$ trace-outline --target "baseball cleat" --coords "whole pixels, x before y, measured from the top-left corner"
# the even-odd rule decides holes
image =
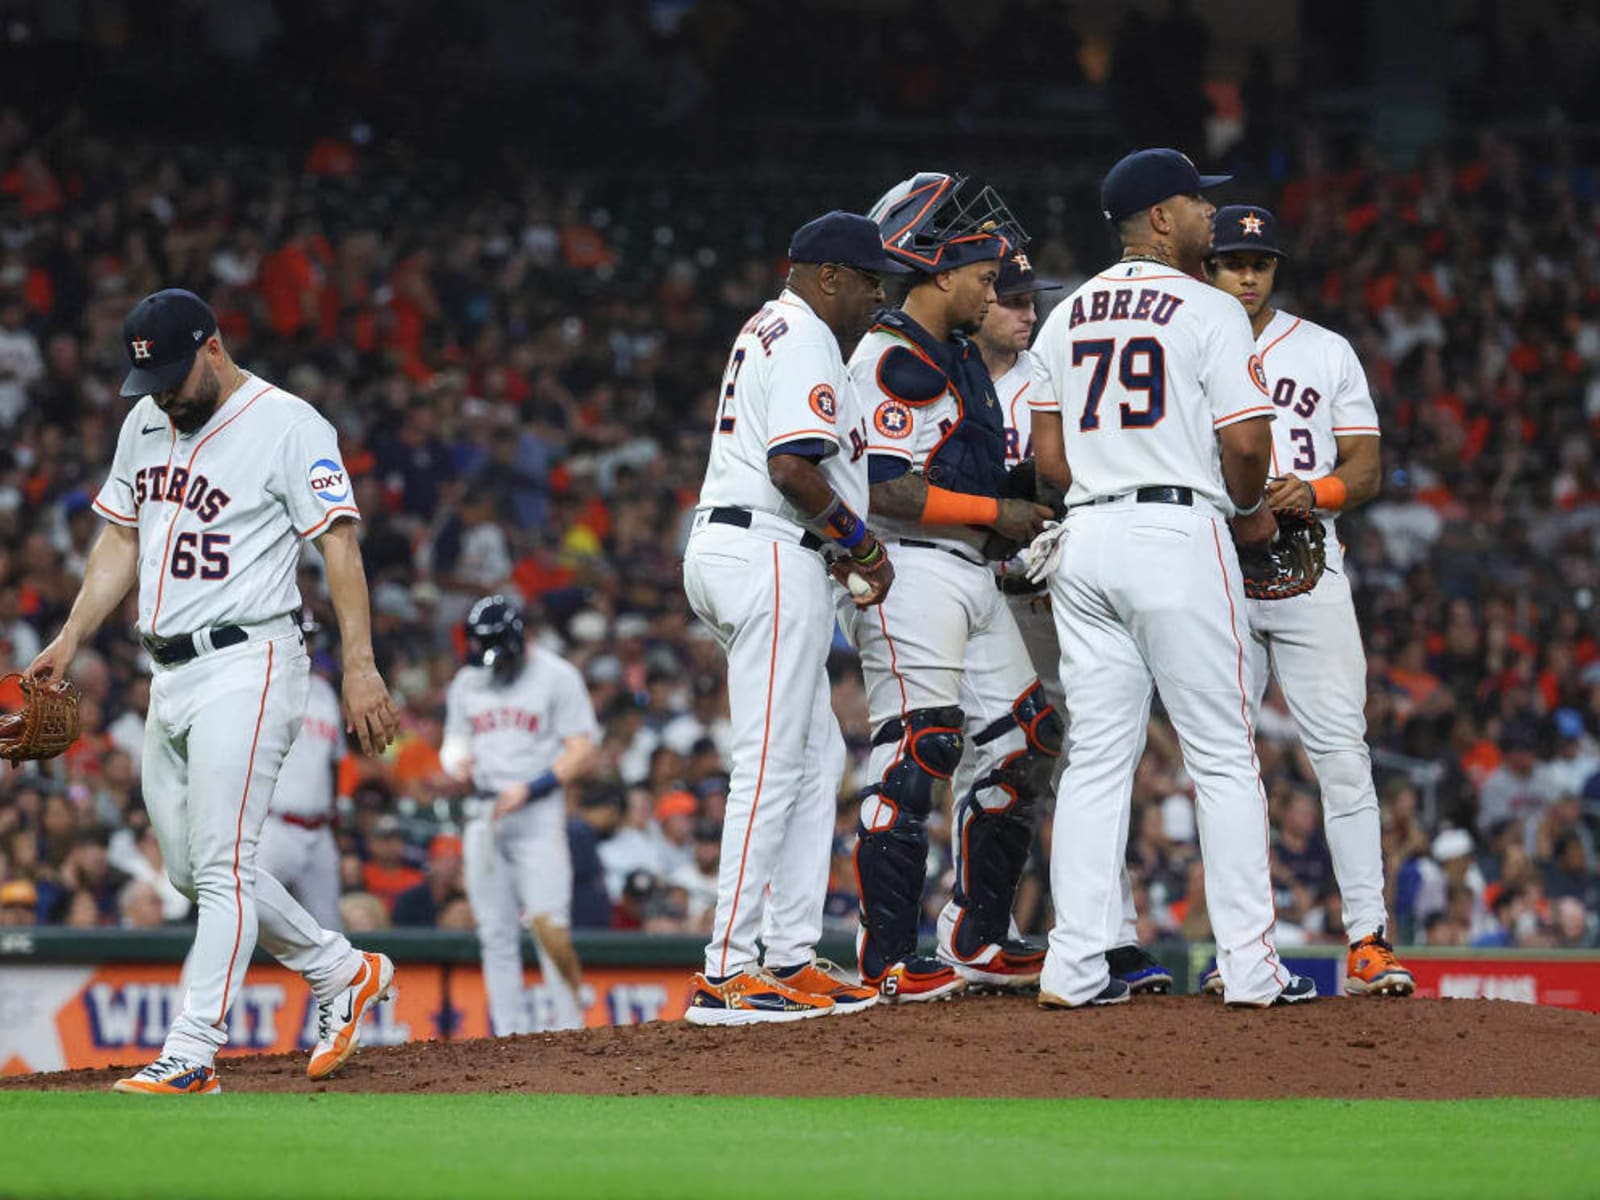
[[[1131,945],[1116,948],[1106,952],[1105,958],[1111,975],[1127,983],[1133,994],[1164,994],[1172,992],[1173,980],[1172,973],[1140,946]]]
[[[953,995],[965,989],[967,982],[949,965],[936,959],[923,956],[912,956],[893,965],[875,981],[864,978],[863,982],[876,985],[884,1001],[891,1004],[910,1003],[937,1000]]]
[[[843,1015],[863,1011],[879,1002],[881,994],[877,988],[861,985],[842,967],[826,959],[819,958],[800,966],[770,969],[770,974],[786,986],[810,995],[826,997],[834,1002],[833,1015]]]
[[[1240,1008],[1263,1008],[1298,1004],[1316,1000],[1318,996],[1315,984],[1310,978],[1291,974],[1288,982],[1276,996],[1264,1002],[1236,1001],[1228,1001],[1229,1007]]]
[[[1101,991],[1087,1001],[1075,1004],[1069,1002],[1057,994],[1041,990],[1038,999],[1039,1007],[1047,1009],[1074,1009],[1099,1006],[1107,1006],[1125,1003],[1132,999],[1133,992],[1130,986],[1122,979],[1111,977]]]
[[[941,950],[940,959],[971,985],[1004,990],[1021,990],[1038,985],[1046,950],[1022,939],[1009,939],[1003,943],[987,946],[971,961],[954,961]]]
[[[347,987],[332,999],[318,1003],[317,1019],[318,1039],[307,1068],[307,1077],[313,1081],[326,1079],[341,1067],[359,1047],[361,1021],[371,1006],[391,995],[395,968],[388,956],[377,953],[363,953],[363,967]]]
[[[165,1054],[135,1074],[113,1084],[113,1091],[126,1094],[169,1096],[211,1094],[221,1094],[222,1088],[219,1077],[213,1066],[194,1063],[179,1057]]]
[[[763,1023],[783,1023],[830,1015],[835,1010],[835,1002],[830,996],[807,993],[758,967],[754,967],[714,982],[704,974],[694,975],[692,982],[693,991],[684,1017],[689,1023],[704,1026],[733,1026]]]
[[[1222,996],[1225,988],[1219,968],[1214,961],[1201,975],[1197,991],[1207,995]]]
[[[1413,974],[1401,964],[1380,931],[1350,946],[1347,960],[1345,990],[1348,995],[1370,995],[1404,997],[1412,994],[1416,988]]]

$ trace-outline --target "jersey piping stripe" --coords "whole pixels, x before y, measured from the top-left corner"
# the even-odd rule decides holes
[[[149,633],[155,636],[164,597],[164,584],[170,559],[171,547],[178,520],[175,516],[168,529],[166,542],[159,568],[157,599],[151,618]],[[259,398],[275,386],[269,383],[247,400],[240,410],[200,440],[191,453],[185,468],[192,478],[194,464],[200,452],[211,439],[248,411]]]
[[[838,436],[835,429],[804,429],[780,435],[769,439],[766,445],[770,447],[775,444],[812,437],[820,437],[837,442]]]
[[[1228,414],[1213,420],[1214,427],[1263,413],[1272,413],[1274,405],[1269,404],[1254,406]]]
[[[328,510],[324,515],[323,519],[309,529],[301,533],[301,537],[307,539],[313,537],[332,521],[340,514],[351,514],[359,520],[359,509],[353,505],[340,505]]]
[[[914,454],[902,448],[890,445],[869,443],[867,448],[869,455],[890,455],[902,458],[909,462],[915,462]]]
[[[1336,426],[1331,429],[1334,434],[1355,434],[1370,433],[1375,435],[1381,433],[1379,426],[1368,426],[1338,427]]]
[[[1031,379],[1022,385],[1009,401],[1008,413],[1010,420],[1010,427],[1017,428],[1016,413],[1017,401],[1030,389],[1032,380]],[[1019,445],[1017,451],[1019,460],[1024,448]]]
[[[1302,323],[1302,319],[1297,317],[1289,328],[1270,343],[1261,351],[1259,356],[1264,363],[1267,356],[1274,347],[1292,334]]]
[[[755,789],[745,829],[738,874],[723,941],[718,975],[727,976],[727,961],[732,933],[735,925],[747,864],[748,852],[762,792],[771,730],[773,704],[776,687],[776,670],[781,622],[781,575],[778,545],[774,542],[772,546],[773,586],[774,595],[773,612],[773,629],[769,661],[768,690],[764,720],[762,747]]]
[[[137,526],[137,517],[124,515],[115,511],[100,501],[98,497],[91,503],[94,507],[110,518],[120,523]]]
[[[1184,279],[1196,281],[1194,277],[1181,272],[1155,275],[1139,275],[1116,277],[1107,272],[1102,272],[1095,278],[1113,282],[1129,283],[1136,281],[1140,282],[1167,279]]]
[[[272,676],[274,649],[273,641],[267,641],[267,669],[246,769],[236,825],[232,870],[235,889],[236,929],[235,940],[224,981],[224,986],[219,1015],[213,1026],[220,1029],[224,1027],[229,1007],[229,987],[242,940],[242,884],[239,872],[243,822],[247,805],[257,748]]]
[[[1260,778],[1259,762],[1249,712],[1248,695],[1244,679],[1244,652],[1238,629],[1237,614],[1220,543],[1217,521],[1212,519],[1214,544],[1224,592],[1228,602],[1230,631],[1236,646],[1236,675],[1240,699],[1240,714],[1250,748],[1252,768],[1254,773],[1269,861],[1271,847],[1266,795]],[[1268,953],[1268,961],[1272,968],[1274,979],[1282,989],[1286,984],[1279,971],[1280,964],[1273,943],[1276,926],[1276,911],[1269,880],[1267,907],[1273,918],[1261,940]]]

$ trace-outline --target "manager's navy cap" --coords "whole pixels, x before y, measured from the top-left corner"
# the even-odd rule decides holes
[[[1065,285],[1057,281],[1036,275],[1024,248],[1020,246],[1010,250],[1000,261],[1000,271],[995,286],[997,296],[1002,298],[1053,290],[1062,290]]]
[[[121,396],[131,398],[174,390],[185,380],[200,346],[217,330],[216,317],[208,304],[195,294],[184,289],[171,288],[153,293],[139,302],[124,320],[124,342],[132,368],[121,386]]]
[[[1193,195],[1232,179],[1232,175],[1201,175],[1188,156],[1174,149],[1156,148],[1133,152],[1122,159],[1105,175],[1101,190],[1102,208],[1108,220],[1115,222],[1176,195]]]
[[[793,235],[789,251],[791,263],[835,263],[881,274],[910,274],[912,269],[897,262],[886,253],[879,224],[866,216],[834,210],[803,225]]]
[[[1222,207],[1216,212],[1213,223],[1214,238],[1213,253],[1236,251],[1255,251],[1285,257],[1279,246],[1275,215],[1269,210],[1260,206],[1235,205]]]

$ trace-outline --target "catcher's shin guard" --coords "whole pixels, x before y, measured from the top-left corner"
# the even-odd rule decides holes
[[[931,810],[935,781],[948,780],[961,759],[963,713],[957,707],[913,710],[905,719],[887,722],[874,737],[874,745],[898,744],[898,752],[879,783],[864,790],[855,859],[860,899],[861,930],[858,936],[859,964],[864,981],[875,982],[891,967],[915,953],[921,896],[925,879],[928,844],[926,821]]]
[[[1065,729],[1037,682],[1015,702],[1012,713],[995,722],[973,739],[981,747],[1020,730],[1025,745],[1006,756],[961,799],[956,813],[957,873],[953,900],[962,915],[956,926],[952,948],[958,957],[969,958],[988,945],[1002,942],[1008,937],[1012,904],[1033,837],[1033,816],[1039,800],[1046,793]]]

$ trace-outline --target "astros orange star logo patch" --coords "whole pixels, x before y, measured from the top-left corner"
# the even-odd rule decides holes
[[[1240,222],[1243,233],[1249,236],[1262,236],[1263,222],[1259,217],[1252,213],[1242,217]]]

